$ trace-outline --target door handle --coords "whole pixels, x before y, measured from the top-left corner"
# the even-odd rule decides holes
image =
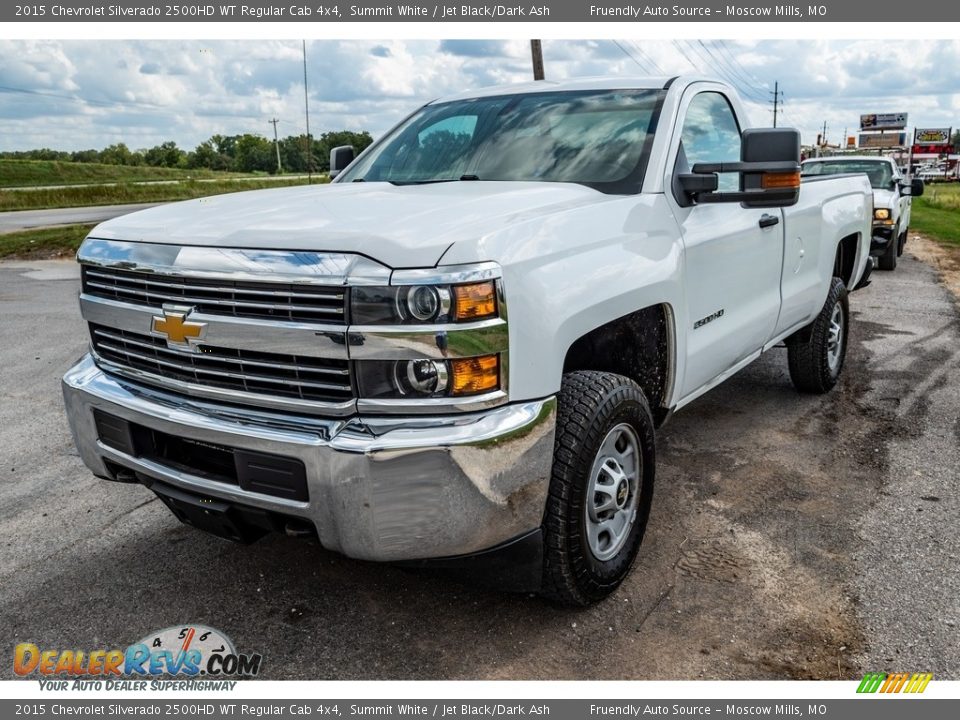
[[[776,225],[780,222],[780,217],[764,213],[759,220],[759,228],[765,228],[770,227]]]

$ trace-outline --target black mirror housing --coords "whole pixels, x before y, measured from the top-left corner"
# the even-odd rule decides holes
[[[678,178],[680,188],[687,196],[695,196],[701,193],[711,193],[716,192],[719,186],[719,179],[717,173],[681,173]]]
[[[790,128],[745,129],[741,136],[741,162],[709,163],[696,163],[692,169],[694,175],[736,172],[740,174],[740,192],[713,192],[706,190],[690,191],[690,195],[699,203],[740,202],[746,208],[785,207],[795,204],[799,198],[800,184],[800,132]],[[682,174],[679,179],[682,187],[684,183]]]
[[[800,183],[800,162],[801,148],[799,131],[791,128],[746,129],[742,134],[741,157],[742,163],[748,166],[783,165],[775,169],[752,171],[749,167],[741,172],[741,192],[759,192],[761,196],[742,202],[747,207],[782,207],[795,205],[799,197]]]
[[[910,191],[906,193],[912,197],[918,197],[924,194],[925,187],[924,182],[921,178],[913,178],[908,186],[902,189]]]
[[[355,148],[351,145],[334,147],[330,152],[330,167],[329,174],[331,179],[335,178],[341,172],[348,167],[355,157]]]

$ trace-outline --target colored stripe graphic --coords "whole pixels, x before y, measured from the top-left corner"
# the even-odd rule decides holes
[[[914,694],[923,693],[932,678],[932,673],[895,673],[891,674],[879,673],[866,673],[856,691],[857,693],[868,694],[876,693],[887,694],[905,693]]]

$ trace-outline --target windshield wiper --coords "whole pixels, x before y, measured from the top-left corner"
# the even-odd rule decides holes
[[[479,176],[472,174],[465,174],[457,178],[452,178],[434,179],[415,181],[389,181],[396,185],[417,185],[432,184],[447,183],[463,181],[478,181],[480,180]]]

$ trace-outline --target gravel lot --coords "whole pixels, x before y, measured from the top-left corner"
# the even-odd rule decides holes
[[[18,641],[60,648],[122,647],[157,629],[189,622],[209,624],[231,636],[241,652],[262,652],[264,676],[277,679],[697,679],[859,678],[866,671],[932,671],[937,678],[960,679],[960,542],[956,531],[960,508],[960,328],[956,306],[930,267],[906,255],[895,273],[876,273],[873,285],[851,297],[855,318],[843,384],[823,399],[798,396],[788,381],[784,350],[777,350],[679,413],[660,434],[658,485],[647,538],[633,575],[609,601],[583,612],[559,611],[534,598],[483,591],[411,571],[349,561],[306,541],[275,536],[248,547],[232,545],[181,526],[146,488],[96,481],[83,466],[70,442],[58,380],[87,342],[76,306],[77,274],[69,262],[0,263],[0,624],[9,652]],[[2,662],[0,678],[12,675],[12,663]]]

